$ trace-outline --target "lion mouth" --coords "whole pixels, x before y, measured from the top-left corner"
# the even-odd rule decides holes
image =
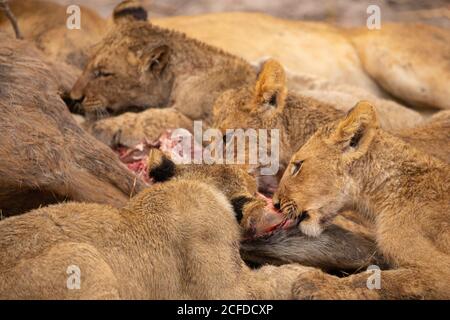
[[[250,241],[262,239],[267,239],[279,233],[288,231],[289,230],[294,229],[298,224],[297,220],[288,219],[284,218],[279,224],[273,225],[265,229],[264,232],[258,233],[254,233],[250,236],[248,236],[244,237],[243,241]]]
[[[70,95],[64,93],[60,96],[65,103],[71,113],[81,115],[87,118],[88,120],[93,121],[101,120],[101,119],[114,116],[118,116],[129,112],[134,113],[138,113],[143,111],[149,108],[151,106],[143,105],[131,105],[117,108],[112,105],[106,105],[98,100],[91,101],[75,100],[70,97]]]
[[[252,231],[247,233],[244,240],[250,240],[263,238],[267,238],[283,230],[287,230],[296,227],[300,221],[300,217],[293,219],[290,218],[285,215],[273,205],[272,199],[261,193],[258,193],[258,197],[262,198],[266,203],[263,217],[260,217],[257,222],[253,227]]]

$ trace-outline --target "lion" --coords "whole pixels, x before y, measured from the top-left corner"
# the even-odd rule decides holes
[[[277,18],[266,14],[253,12],[223,12],[189,16],[180,16],[151,19],[153,24],[185,33],[189,36],[224,50],[251,62],[259,60],[263,57],[270,57],[280,61],[290,72],[305,74],[331,80],[331,81],[360,87],[377,96],[384,97],[385,93],[366,73],[363,68],[357,52],[340,28],[327,23],[307,21],[299,21]],[[328,51],[332,48],[333,54]]]
[[[367,92],[382,98],[389,96],[385,91],[395,95],[399,92],[400,98],[415,105],[446,108],[445,99],[440,98],[447,95],[445,81],[435,84],[429,76],[415,76],[415,74],[442,74],[444,79],[448,78],[445,54],[447,50],[444,31],[438,28],[406,24],[392,26],[388,24],[383,24],[384,30],[368,33],[344,30],[324,23],[282,20],[263,14],[234,12],[210,14],[190,17],[177,17],[152,19],[153,25],[185,32],[190,36],[210,45],[226,50],[250,61],[256,61],[268,55],[280,60],[294,73],[303,73],[362,88]],[[67,15],[64,6],[40,0],[20,1],[15,0],[11,5],[13,12],[18,16],[19,24],[26,38],[34,41],[47,55],[81,68],[87,66],[87,57],[110,28],[112,23],[103,19],[90,9],[81,7],[83,15],[83,27],[79,30],[69,30],[66,26]],[[381,55],[386,64],[398,62],[397,55],[403,55],[401,60],[413,64],[418,71],[413,74],[417,86],[412,85],[399,72],[392,76],[388,74],[390,68],[379,68],[375,72],[366,57],[366,51],[375,59]],[[136,22],[147,23],[147,11],[135,1],[124,1],[115,7],[113,19],[117,25]],[[402,50],[398,50],[390,44],[396,42],[401,34],[401,42],[405,39],[404,34],[414,33],[410,30],[416,30],[421,37],[420,43],[416,38],[410,39]],[[385,53],[380,50],[380,45],[371,39],[378,36],[373,33],[380,33],[388,46]],[[430,62],[427,52],[423,50],[422,42],[427,42],[434,54],[434,59]],[[0,26],[7,30],[11,29],[4,18],[0,14]],[[329,55],[329,48],[333,48],[334,55]],[[382,88],[371,77],[381,82]],[[196,80],[197,86],[204,81]],[[421,52],[418,59],[415,52]],[[136,101],[136,97],[126,97]],[[278,46],[268,45],[276,42]],[[150,99],[146,104],[154,103]],[[384,74],[379,77],[376,72]],[[160,95],[155,89],[155,95]],[[374,50],[370,51],[373,43]],[[426,96],[422,93],[426,89]]]
[[[26,40],[17,40],[0,32],[0,41],[3,45],[0,49],[0,111],[0,197],[0,213],[2,217],[23,213],[47,204],[69,200],[104,203],[119,207],[126,203],[130,196],[141,190],[146,185],[124,166],[111,149],[99,142],[76,124],[59,94],[61,90],[74,80],[74,76],[57,62],[51,62],[36,48]]]
[[[246,266],[239,254],[239,243],[243,235],[238,223],[241,212],[257,209],[262,202],[255,197],[255,184],[247,173],[230,166],[198,166],[176,165],[156,148],[149,155],[149,172],[155,183],[142,191],[121,208],[114,208],[107,205],[80,203],[64,203],[41,208],[23,215],[0,221],[0,269],[0,299],[285,299],[292,298],[292,286],[296,278],[307,269],[299,264],[288,264],[281,266],[263,266],[255,270]],[[354,247],[342,245],[333,235],[341,237],[342,233],[331,231],[328,235],[308,245],[309,239],[303,238],[304,255],[296,258],[310,260],[316,257],[321,265],[329,263],[335,265],[338,261],[349,262],[356,259],[364,262],[361,252],[368,253],[369,244],[355,241]],[[351,249],[334,254],[322,253],[317,248]],[[69,290],[77,284],[76,276],[80,277],[78,290]]]
[[[194,161],[184,165],[186,158],[180,159],[187,153],[195,157],[199,154],[195,149],[199,144],[195,142],[194,150],[188,151],[180,148],[179,132],[165,132],[157,141],[144,141],[132,148],[124,147],[121,142],[115,147],[122,161],[141,178],[148,183],[166,181],[174,176],[194,177],[202,181],[207,181],[218,186],[227,185],[234,186],[227,195],[231,200],[242,230],[244,242],[241,247],[241,252],[246,262],[252,265],[297,263],[316,266],[334,272],[353,272],[376,261],[380,263],[382,257],[377,254],[374,245],[373,233],[370,226],[359,219],[355,219],[355,214],[351,212],[344,213],[342,218],[317,241],[310,241],[283,219],[282,215],[273,208],[269,196],[257,192],[260,183],[251,172],[246,171],[245,166],[204,162],[200,163]],[[162,151],[179,163],[176,167],[171,160],[161,159],[160,152],[156,153],[160,159],[154,156],[157,149]],[[166,175],[154,174],[154,164],[166,164],[166,170],[159,170]]]
[[[293,289],[294,294],[299,298],[332,299],[402,299],[406,298],[423,299],[450,299],[450,251],[449,216],[450,172],[448,164],[426,154],[380,128],[374,108],[368,101],[361,101],[344,117],[321,127],[292,157],[274,196],[274,204],[280,208],[286,216],[298,219],[300,231],[312,237],[319,236],[329,222],[345,208],[356,207],[362,215],[374,219],[377,247],[391,266],[391,270],[381,271],[381,287],[377,290],[369,290],[367,284],[367,274],[356,274],[340,279],[313,269],[299,277]]]
[[[282,19],[259,13],[237,12],[225,12],[200,15],[153,19],[152,23],[163,27],[181,31],[190,36],[242,57],[249,61],[255,61],[268,56],[280,61],[293,74],[305,74],[325,79],[337,83],[358,87],[379,98],[386,98],[392,95],[413,106],[446,109],[450,108],[448,100],[450,77],[450,67],[448,63],[450,36],[447,29],[420,23],[383,23],[380,30],[371,30],[365,27],[355,28],[344,28],[321,22],[299,21]]]
[[[191,120],[202,119],[207,122],[211,115],[212,105],[216,97],[227,89],[241,86],[255,78],[255,72],[252,66],[242,59],[188,37],[183,34],[158,27],[145,21],[121,18],[117,20],[115,25],[105,38],[97,46],[86,67],[70,92],[72,100],[79,103],[82,109],[89,119],[98,119],[105,115],[117,115],[132,109],[136,111],[153,108],[173,107]]]
[[[279,129],[280,135],[280,141],[279,146],[281,167],[285,166],[291,157],[319,127],[344,115],[344,111],[332,105],[301,93],[289,91],[286,86],[286,79],[283,68],[276,60],[270,59],[264,65],[255,84],[235,89],[227,90],[216,101],[213,108],[213,126],[219,129],[225,134],[227,129],[238,128],[249,128],[258,129],[262,128]],[[389,109],[377,104],[377,111],[380,111],[381,126],[427,152],[446,161],[450,160],[448,147],[440,148],[448,143],[448,130],[444,129],[450,124],[445,117],[439,121],[430,118],[424,125],[428,128],[421,127],[421,121],[416,121],[416,111],[408,112],[407,108]],[[410,122],[410,128],[403,125]],[[322,87],[317,82],[314,86]],[[328,86],[323,87],[328,90]],[[397,127],[392,126],[397,123]]]
[[[302,68],[290,68],[290,74],[307,73],[329,79],[334,83],[342,83],[366,89],[356,97],[362,99],[362,93],[381,100],[376,105],[385,105],[386,115],[381,114],[381,119],[393,126],[400,126],[404,121],[389,121],[390,110],[407,110],[396,103],[386,101],[387,95],[366,75],[354,45],[343,30],[323,24],[306,23],[285,21],[260,14],[240,13],[217,14],[194,17],[183,17],[156,19],[150,23],[145,21],[146,11],[132,1],[127,1],[125,5],[119,5],[114,12],[115,25],[91,56],[87,65],[71,92],[71,97],[91,119],[118,114],[131,110],[137,111],[151,108],[174,107],[190,119],[210,122],[212,103],[225,90],[254,82],[256,74],[251,65],[240,57],[254,61],[269,53],[253,48],[272,48],[283,55],[280,59],[289,66],[289,61],[298,61]],[[280,27],[308,42],[298,50],[287,50],[290,46],[278,36],[286,33],[267,32],[268,26],[275,31]],[[222,46],[216,42],[227,41],[223,31],[239,27],[239,32],[226,32],[227,36],[242,36],[242,32],[249,32],[244,41],[232,41],[235,45]],[[420,115],[409,111],[406,117],[418,123]],[[436,50],[444,48],[431,34],[430,38]],[[251,44],[255,41],[262,44],[238,49],[234,46]],[[175,29],[201,40],[197,41],[180,33],[165,28]],[[432,64],[429,68],[438,68],[442,57]],[[237,55],[228,54],[210,45],[215,45]],[[296,45],[299,41],[292,41],[292,36],[287,36],[289,44]],[[284,44],[267,47],[267,41]],[[311,72],[304,69],[310,67],[324,72]],[[329,54],[329,48],[334,48],[335,56]],[[337,91],[333,97],[344,98]],[[300,60],[296,54],[307,55]],[[424,62],[414,60],[420,67]],[[311,92],[317,96],[324,96],[318,92]],[[405,61],[411,61],[409,52]],[[405,79],[397,77],[396,81],[400,82]],[[284,54],[292,55],[288,60]],[[356,98],[344,96],[347,100]],[[246,56],[248,51],[252,57]],[[325,52],[327,57],[322,57]]]
[[[133,5],[133,0],[116,6],[114,14],[115,26],[97,47],[84,71],[71,91],[72,100],[79,102],[84,112],[92,119],[97,119],[106,115],[116,115],[130,110],[139,111],[150,107],[154,108],[172,106],[192,120],[202,119],[208,122],[213,102],[218,95],[227,89],[253,82],[256,76],[255,68],[244,60],[177,32],[163,29],[127,13],[135,11],[139,17],[145,13],[141,7]],[[121,59],[124,54],[128,59]]]

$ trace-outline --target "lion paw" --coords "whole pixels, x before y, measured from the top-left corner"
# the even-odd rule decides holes
[[[335,290],[337,283],[333,276],[328,275],[317,269],[313,269],[308,272],[303,273],[298,276],[293,286],[292,291],[293,297],[300,300],[322,300],[337,299],[337,293]]]

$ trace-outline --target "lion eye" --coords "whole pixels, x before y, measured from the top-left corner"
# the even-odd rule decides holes
[[[98,70],[94,70],[94,77],[96,78],[101,77],[105,77],[113,75],[113,73],[107,72],[102,70],[96,69]]]
[[[303,162],[304,161],[299,161],[292,163],[291,174],[292,175],[296,175],[300,170],[302,166]]]

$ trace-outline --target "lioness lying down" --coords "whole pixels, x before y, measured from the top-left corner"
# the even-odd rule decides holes
[[[152,19],[152,23],[163,27],[180,31],[190,36],[252,61],[269,56],[278,60],[292,72],[312,75],[331,80],[338,83],[358,86],[382,98],[378,85],[394,96],[412,105],[426,106],[444,109],[450,108],[450,104],[447,98],[449,94],[450,70],[448,54],[450,49],[450,34],[447,29],[419,23],[383,23],[381,30],[371,30],[366,27],[346,29],[322,22],[286,20],[259,13],[243,12],[223,12],[192,16],[179,16],[167,18]]]
[[[125,207],[118,209],[105,205],[77,203],[58,204],[35,210],[25,215],[10,218],[0,222],[0,269],[0,298],[55,299],[291,299],[291,289],[293,282],[306,268],[299,265],[265,266],[255,270],[249,269],[239,256],[239,244],[241,233],[237,221],[244,211],[261,210],[261,201],[255,198],[256,186],[242,170],[228,166],[176,166],[156,148],[149,156],[150,173],[156,181],[169,180],[163,183],[156,183],[131,199]],[[308,248],[308,238],[303,243],[305,258],[319,255],[322,264],[325,258],[335,264],[337,258],[327,252],[315,252],[318,247],[327,247],[336,252],[343,248],[331,233]],[[81,273],[80,290],[70,290],[67,270],[75,269]],[[355,240],[354,251],[366,250],[368,258],[370,252]]]
[[[413,148],[401,140],[380,129],[374,109],[368,102],[361,102],[345,117],[322,127],[292,156],[273,201],[289,217],[300,219],[299,227],[304,233],[314,237],[320,235],[326,224],[344,208],[351,206],[359,208],[360,212],[375,221],[378,248],[393,268],[381,272],[381,288],[377,290],[367,289],[367,274],[357,274],[340,279],[314,269],[299,276],[294,291],[298,298],[336,299],[389,298],[450,299],[450,201],[450,170],[449,165]]]

